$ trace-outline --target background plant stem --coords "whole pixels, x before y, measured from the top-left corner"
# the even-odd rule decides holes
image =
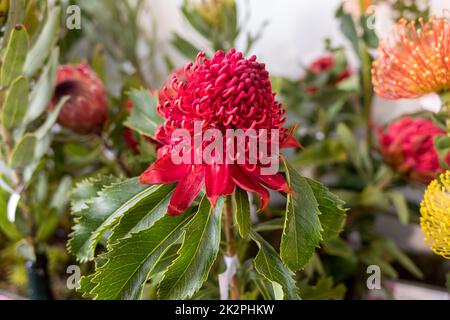
[[[227,248],[226,255],[229,257],[233,257],[236,255],[237,245],[234,227],[233,210],[233,200],[232,196],[227,196],[225,204],[224,216],[225,226],[225,232]],[[240,294],[238,282],[237,275],[234,275],[230,283],[230,296],[232,300],[240,300]]]

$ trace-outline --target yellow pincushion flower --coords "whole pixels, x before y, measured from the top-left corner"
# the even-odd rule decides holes
[[[420,210],[421,216],[420,222],[422,230],[425,234],[425,240],[432,250],[435,253],[442,256],[447,259],[450,259],[450,171],[446,171],[445,173],[441,174],[438,180],[432,181],[425,191],[424,200],[422,201]]]

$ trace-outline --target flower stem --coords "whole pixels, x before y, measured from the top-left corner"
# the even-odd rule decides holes
[[[371,76],[371,62],[367,47],[364,43],[360,43],[360,50],[362,74],[363,101],[364,109],[364,114],[366,125],[366,138],[367,144],[369,151],[372,147],[372,99]]]
[[[237,249],[237,245],[234,227],[233,210],[233,200],[232,196],[227,196],[225,204],[224,217],[226,242],[227,246],[226,255],[229,257],[235,257]],[[234,275],[230,283],[230,296],[232,300],[240,300],[240,294],[238,282],[237,275]]]

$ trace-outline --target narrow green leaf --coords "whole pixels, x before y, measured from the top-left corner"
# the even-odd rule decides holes
[[[293,275],[295,275],[283,264],[274,248],[268,243],[257,233],[253,231],[250,231],[250,236],[257,244],[260,250],[255,258],[254,262],[257,272],[271,282],[275,282],[282,286],[285,300],[298,300],[299,296]]]
[[[362,160],[359,151],[358,144],[351,131],[344,123],[340,123],[337,128],[337,133],[340,140],[347,153],[347,155],[355,166],[355,167],[360,168],[362,167]]]
[[[201,50],[197,49],[196,46],[195,46],[185,39],[179,35],[175,33],[173,36],[172,41],[171,41],[173,46],[177,48],[179,52],[185,56],[187,58],[191,60],[195,60],[197,55]]]
[[[321,234],[322,229],[319,217],[321,213],[319,209],[319,204],[316,199],[313,191],[308,181],[303,177],[285,161],[286,175],[288,183],[292,190],[292,194],[288,194],[285,218],[285,223],[281,241],[280,254],[282,260],[291,270],[296,271],[302,269],[307,263],[323,239]]]
[[[7,237],[14,241],[17,241],[21,239],[22,235],[17,228],[15,224],[9,221],[7,215],[7,205],[10,194],[0,188],[0,231],[4,233]]]
[[[129,95],[133,103],[133,108],[130,116],[125,123],[126,126],[140,133],[140,134],[152,137],[154,136],[156,128],[163,123],[162,118],[156,113],[157,98],[155,95],[151,95],[147,90],[136,90],[129,93]]]
[[[46,109],[53,95],[59,61],[59,49],[57,48],[53,50],[53,51],[48,63],[35,86],[30,95],[30,100],[28,109],[24,120],[26,124],[27,124],[37,119]]]
[[[449,271],[446,275],[446,286],[448,291],[450,292],[450,273]]]
[[[45,61],[52,51],[58,39],[59,26],[61,19],[61,7],[53,7],[49,13],[48,18],[46,22],[40,35],[36,41],[32,49],[29,51],[25,61],[24,70],[25,74],[29,77],[33,77],[42,67]]]
[[[58,186],[58,187],[54,193],[50,202],[50,208],[54,208],[58,214],[58,216],[64,213],[68,200],[68,196],[71,188],[72,186],[72,179],[70,176],[66,175],[61,180]]]
[[[236,209],[235,214],[235,218],[239,228],[239,232],[242,238],[246,238],[250,230],[252,225],[250,215],[250,206],[249,202],[248,193],[240,188],[236,188],[235,197]]]
[[[23,120],[25,116],[28,104],[29,85],[27,80],[23,77],[18,77],[12,84],[8,92],[3,106],[2,115],[2,121],[3,125],[6,129],[10,130],[19,126],[23,124]]]
[[[6,22],[3,40],[5,43],[9,43],[9,40],[12,33],[17,24],[22,24],[25,14],[25,6],[26,0],[10,0],[9,6],[7,24]]]
[[[194,217],[184,229],[184,241],[178,253],[178,257],[169,267],[165,273],[159,288],[159,297],[162,299],[184,299],[190,297],[200,288],[207,278],[212,265],[215,260],[219,250],[221,234],[221,217],[224,201],[223,197],[220,198],[215,208],[212,208],[206,195],[201,202],[197,212]]]
[[[35,134],[38,139],[43,139],[50,131],[53,126],[56,122],[60,113],[60,112],[65,104],[70,98],[69,96],[63,96],[58,103],[51,112],[48,113],[46,121],[44,122],[38,130],[36,130]]]
[[[35,150],[37,143],[37,137],[33,134],[26,134],[17,144],[14,149],[10,158],[9,165],[13,168],[23,168],[30,164],[34,161],[35,157]]]
[[[384,247],[394,259],[413,275],[417,278],[422,280],[424,276],[422,272],[410,258],[404,253],[398,247],[395,242],[389,239],[382,243]]]
[[[166,251],[182,236],[183,231],[181,227],[192,217],[192,211],[176,217],[166,216],[159,220],[150,228],[139,232],[121,240],[112,245],[111,250],[101,257],[109,260],[97,269],[96,273],[91,277],[89,282],[82,283],[82,290],[96,297],[96,299],[139,299],[144,285],[148,276],[155,268],[157,264]]]
[[[6,51],[3,63],[1,67],[1,72],[0,81],[2,86],[6,87],[10,85],[13,80],[17,78],[22,74],[23,68],[28,50],[28,35],[26,30],[23,25],[18,25],[13,29]]]
[[[299,153],[293,161],[293,165],[296,167],[313,166],[318,166],[342,162],[346,160],[347,156],[344,149],[342,145],[339,141],[327,139],[328,140],[321,141],[306,147]]]
[[[409,222],[409,217],[410,215],[407,202],[405,197],[403,193],[391,191],[391,192],[384,193],[390,198],[390,199],[396,210],[399,220],[402,224],[408,224]]]

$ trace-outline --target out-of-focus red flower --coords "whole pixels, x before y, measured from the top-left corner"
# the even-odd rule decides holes
[[[318,76],[330,70],[334,67],[336,60],[333,55],[325,55],[315,60],[310,64],[309,69],[312,73]],[[352,76],[352,71],[348,68],[344,70],[330,83],[327,85],[336,85]],[[311,94],[317,93],[318,89],[315,85],[310,85],[306,87],[306,91]]]
[[[100,133],[108,117],[107,100],[105,89],[103,84],[92,69],[87,64],[80,64],[78,65],[61,65],[58,70],[56,86],[52,100],[49,106],[49,110],[53,109],[62,97],[70,95],[70,99],[66,102],[61,111],[58,118],[58,123],[62,126],[75,132],[81,134]]]
[[[310,70],[317,75],[319,75],[324,72],[327,71],[333,67],[335,63],[335,57],[331,55],[327,55],[319,58],[313,61],[310,65]]]
[[[254,165],[220,162],[219,155],[213,154],[212,162],[206,163],[203,158],[200,163],[184,164],[175,164],[172,159],[172,152],[180,153],[177,147],[179,140],[172,139],[172,133],[178,129],[185,129],[193,138],[195,125],[200,122],[203,132],[209,129],[217,129],[225,138],[227,129],[241,129],[245,132],[249,129],[274,129],[279,130],[280,148],[300,146],[289,130],[283,127],[286,120],[285,111],[275,99],[265,65],[257,62],[255,55],[246,60],[241,53],[232,49],[227,53],[218,50],[212,59],[206,59],[204,52],[198,55],[195,63],[189,63],[184,69],[185,81],[180,81],[177,77],[173,77],[170,87],[161,90],[162,96],[156,110],[166,122],[157,129],[155,139],[164,145],[158,151],[158,160],[149,167],[140,177],[141,184],[161,184],[178,183],[170,202],[168,214],[177,215],[183,212],[197,196],[203,187],[206,187],[206,194],[214,206],[220,196],[232,194],[236,185],[249,192],[255,192],[262,198],[262,208],[268,204],[269,193],[266,188],[286,192],[291,191],[284,177],[278,173],[271,175],[261,175],[261,163]],[[231,141],[224,138],[224,152]],[[189,155],[204,151],[189,149]],[[245,144],[246,150],[250,147],[248,139]]]
[[[420,118],[402,117],[390,125],[384,132],[380,129],[377,129],[381,150],[386,162],[405,177],[411,180],[423,183],[428,183],[434,179],[437,174],[443,172],[433,141],[437,135],[445,135],[445,131],[438,128],[433,124],[431,120]],[[450,153],[445,160],[450,164]]]
[[[381,42],[378,51],[378,58],[373,62],[372,75],[375,92],[384,99],[418,98],[429,93],[439,93],[450,89],[450,21],[445,18],[432,17],[426,24],[421,19],[419,29],[414,21],[409,23],[404,19],[400,20],[393,29],[385,41]]]

